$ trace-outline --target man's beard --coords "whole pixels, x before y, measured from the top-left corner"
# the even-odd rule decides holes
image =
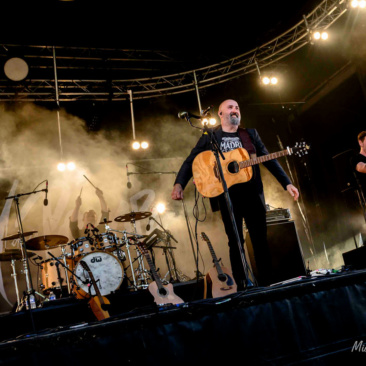
[[[240,123],[240,117],[239,117],[235,115],[230,115],[230,116],[229,120],[231,125],[236,126],[238,126]]]

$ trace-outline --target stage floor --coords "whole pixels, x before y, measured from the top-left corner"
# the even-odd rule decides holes
[[[106,362],[117,362],[132,365],[140,365],[145,362],[162,365],[213,364],[232,362],[238,358],[246,365],[285,365],[292,364],[325,365],[348,361],[366,363],[366,287],[366,269],[303,279],[285,284],[239,292],[225,297],[203,300],[203,281],[193,281],[173,285],[175,293],[187,302],[178,305],[157,306],[148,290],[112,294],[109,298],[111,303],[110,318],[100,321],[96,320],[86,301],[68,298],[48,302],[43,308],[0,316],[0,364],[13,365],[23,362],[40,365],[47,365],[57,359],[57,363],[84,364],[101,358]]]

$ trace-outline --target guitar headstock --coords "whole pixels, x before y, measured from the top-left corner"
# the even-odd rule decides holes
[[[144,244],[140,242],[136,241],[135,244],[144,255],[148,255],[149,253],[146,248]]]
[[[204,241],[209,242],[210,242],[209,238],[207,236],[204,232],[201,232],[201,237]]]
[[[308,150],[310,150],[310,146],[304,141],[302,142],[296,142],[295,146],[291,148],[292,154],[296,155],[300,157],[304,156],[304,155],[308,154]]]

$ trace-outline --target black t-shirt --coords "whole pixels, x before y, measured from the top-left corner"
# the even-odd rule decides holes
[[[221,151],[223,152],[227,152],[233,150],[237,148],[243,147],[238,132],[231,133],[222,131],[222,138],[220,146]]]
[[[359,162],[362,162],[366,164],[366,156],[365,156],[361,154],[358,154],[352,158],[351,161],[352,168],[355,169],[356,175],[363,190],[363,193],[366,194],[366,173],[361,173],[356,170],[356,167]]]

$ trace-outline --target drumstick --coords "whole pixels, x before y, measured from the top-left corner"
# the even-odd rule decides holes
[[[82,185],[79,197],[81,197],[82,189],[83,191],[83,187]]]
[[[94,188],[99,189],[84,175],[83,175],[90,183]]]

